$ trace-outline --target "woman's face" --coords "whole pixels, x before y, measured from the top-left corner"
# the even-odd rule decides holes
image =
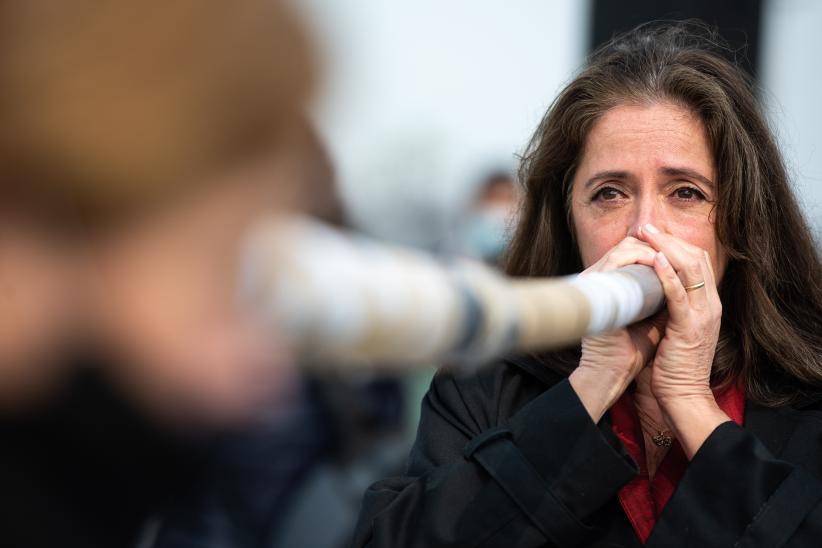
[[[661,230],[709,252],[717,282],[721,279],[727,260],[715,232],[713,209],[717,194],[714,161],[701,120],[686,109],[671,103],[656,103],[648,105],[620,105],[609,110],[597,121],[589,133],[582,158],[573,180],[571,194],[572,220],[583,265],[587,268],[627,236],[636,236],[640,226],[650,223]]]

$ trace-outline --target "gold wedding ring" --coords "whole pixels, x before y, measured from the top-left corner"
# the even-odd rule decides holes
[[[685,291],[690,291],[694,290],[699,289],[705,286],[705,282],[703,281],[689,286],[684,287]]]

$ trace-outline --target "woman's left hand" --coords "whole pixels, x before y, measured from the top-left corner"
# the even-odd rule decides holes
[[[716,426],[731,419],[719,409],[710,387],[710,375],[720,327],[722,310],[713,269],[708,252],[671,235],[663,233],[651,225],[644,225],[638,236],[657,251],[654,267],[663,287],[667,302],[668,319],[664,334],[652,363],[651,390],[690,459]]]

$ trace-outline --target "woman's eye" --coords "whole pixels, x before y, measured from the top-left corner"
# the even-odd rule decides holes
[[[597,191],[594,195],[592,199],[594,201],[613,201],[618,199],[623,195],[620,191],[614,188],[610,187],[603,187]]]
[[[674,195],[681,200],[692,201],[705,200],[705,195],[701,192],[695,188],[691,187],[680,187],[674,191]]]

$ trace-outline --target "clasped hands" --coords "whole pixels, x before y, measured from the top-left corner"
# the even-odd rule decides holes
[[[597,423],[644,367],[649,367],[651,391],[670,426],[690,459],[718,425],[731,419],[718,407],[710,386],[710,374],[719,333],[722,312],[713,265],[706,251],[646,224],[637,231],[637,237],[626,237],[584,272],[609,271],[631,264],[642,264],[653,267],[662,284],[667,303],[666,310],[644,321],[609,333],[583,339],[580,365],[569,377],[570,382],[592,419]]]

